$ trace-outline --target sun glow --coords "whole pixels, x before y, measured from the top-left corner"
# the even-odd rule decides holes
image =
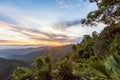
[[[22,40],[24,41],[20,40],[22,41],[7,41],[3,43],[1,41],[0,45],[29,45],[27,46],[32,45],[36,45],[36,46],[40,45],[53,46],[60,46],[64,44],[67,44],[65,43],[64,43],[56,41],[47,41],[33,40]]]
[[[42,45],[55,46],[61,46],[63,44],[61,42],[55,41],[46,41],[34,40],[29,40],[28,42],[27,40],[27,45]]]

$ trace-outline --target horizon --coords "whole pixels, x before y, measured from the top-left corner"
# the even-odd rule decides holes
[[[32,46],[28,45],[7,45],[9,46],[6,45],[4,46],[0,46],[0,50],[7,49],[22,49],[33,48],[37,48],[41,47],[39,48],[44,47],[53,47],[51,46],[37,46],[33,45],[35,46],[31,45]]]
[[[2,46],[13,45],[20,45],[18,46],[25,45],[29,45],[27,46],[35,45],[54,46],[59,46],[73,44],[79,43],[81,41],[81,37],[84,35],[92,35],[90,34],[94,31],[98,31],[96,32],[100,33],[102,29],[103,31],[104,26],[106,26],[101,23],[99,23],[97,27],[83,27],[80,23],[80,21],[81,19],[86,17],[89,12],[97,9],[97,8],[96,4],[92,3],[91,5],[88,1],[76,0],[32,0],[1,0],[0,3],[0,45]]]

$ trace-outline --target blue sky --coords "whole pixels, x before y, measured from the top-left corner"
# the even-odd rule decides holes
[[[95,30],[98,32],[100,32],[104,27],[104,25],[103,24],[99,24],[98,27],[82,27],[80,23],[80,21],[81,19],[86,17],[89,11],[96,10],[97,8],[95,4],[91,4],[88,2],[87,1],[85,2],[82,0],[0,0],[0,45],[58,45],[63,44],[63,45],[67,44],[76,43],[80,41],[80,37],[81,37],[86,34],[91,34],[91,32]]]

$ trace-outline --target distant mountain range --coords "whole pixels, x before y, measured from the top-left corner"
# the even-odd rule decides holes
[[[67,45],[69,46],[64,46],[54,47],[48,48],[41,50],[29,53],[23,56],[21,56],[18,58],[15,59],[19,60],[23,60],[27,62],[31,62],[30,63],[34,61],[37,57],[49,54],[52,55],[54,61],[58,60],[57,59],[62,57],[66,55],[72,51],[72,45]]]
[[[35,48],[19,49],[6,49],[0,50],[0,58],[1,56],[0,61],[0,80],[9,80],[12,73],[15,68],[19,66],[25,66],[27,67],[31,65],[37,57],[49,54],[51,54],[53,58],[54,62],[58,59],[68,54],[72,51],[72,45],[67,45],[67,46],[51,47],[41,47]]]
[[[13,55],[23,55],[27,54],[31,52],[38,51],[44,49],[46,47],[40,47],[36,48],[27,48],[23,49],[25,48],[15,49],[0,49],[0,57],[7,58],[8,58]]]

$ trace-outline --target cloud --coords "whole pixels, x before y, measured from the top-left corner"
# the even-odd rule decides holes
[[[73,26],[80,24],[80,20],[73,20],[75,21],[71,21],[65,22],[68,27]]]
[[[65,34],[58,34],[50,32],[46,32],[41,30],[37,30],[24,27],[19,27],[16,25],[3,22],[0,23],[4,26],[4,28],[2,27],[4,29],[5,29],[18,33],[23,35],[27,37],[29,39],[27,40],[32,40],[37,41],[35,40],[50,42],[59,42],[64,43],[65,42],[70,43],[74,43],[72,42],[73,40],[72,41],[73,37]]]
[[[0,40],[0,43],[7,42],[9,41],[6,40]]]
[[[35,19],[25,15],[25,14],[12,7],[8,7],[10,8],[4,8],[7,10],[3,11],[3,8],[0,8],[0,12],[2,15],[0,15],[0,16],[4,16],[3,15],[3,13],[5,17],[2,18],[6,18],[6,20],[2,20],[1,18],[1,23],[3,27],[4,25],[4,29],[6,26],[6,30],[9,30],[11,32],[11,37],[13,35],[15,36],[15,34],[12,34],[13,33],[17,33],[16,36],[18,36],[17,38],[15,38],[16,40],[18,38],[19,39],[25,39],[23,38],[28,39],[36,40],[45,41],[51,41],[66,42],[72,42],[71,38],[72,39],[75,37],[70,35],[71,34],[66,34],[67,31],[63,31],[65,32],[59,30],[60,28],[61,27],[57,28],[56,28],[51,25],[50,24],[48,21],[40,20]],[[76,24],[76,25],[78,24],[77,20],[75,21],[67,21],[63,23],[58,24],[62,26],[61,29],[64,28],[65,28],[65,24],[66,26],[67,27],[72,26]],[[10,36],[9,34],[6,35]],[[2,26],[1,28],[3,28]],[[19,34],[19,36],[17,35]],[[10,20],[7,20],[8,19]]]
[[[72,38],[72,36],[69,36],[65,34],[58,34],[50,32],[47,32],[43,31],[45,32],[38,30],[40,31],[27,28],[17,27],[16,27],[15,26],[10,29],[10,30],[18,32],[24,35],[25,35],[31,39],[37,40],[35,39],[39,40],[48,41],[52,41],[65,42],[69,42],[70,41],[71,42],[70,38]],[[42,37],[39,35],[44,35]],[[45,36],[45,37],[44,38],[44,36]]]
[[[80,0],[57,0],[58,5],[62,8],[67,8],[72,9],[81,7],[80,6]]]
[[[52,26],[53,28],[58,30],[61,31],[66,31],[66,29],[73,26],[80,25],[80,20],[73,20],[71,21],[65,21],[59,22],[55,24]]]
[[[5,45],[24,45],[25,43],[21,41],[11,40],[0,40],[0,46]]]
[[[99,30],[99,31],[103,28],[97,27],[99,28],[90,28],[82,27],[80,23],[80,19],[78,19],[67,21],[61,21],[55,24],[51,24],[48,20],[38,19],[37,19],[26,14],[23,11],[12,7],[0,5],[0,41],[0,45],[7,44],[11,45],[13,43],[14,45],[17,44],[21,45],[26,44],[26,45],[39,44],[47,45],[48,44],[52,45],[53,44],[55,45],[76,43],[80,41],[82,35],[86,34],[90,34],[93,30]],[[70,5],[69,7],[72,7],[77,5],[72,5],[75,3],[70,2],[75,0],[67,0],[69,2],[65,3],[67,2],[64,3]],[[64,0],[59,0],[62,1],[66,1]]]
[[[8,23],[18,24],[16,25],[28,27],[30,28],[31,26],[31,28],[35,27],[38,28],[36,27],[46,26],[50,25],[50,22],[45,20],[40,20],[39,18],[39,20],[34,18],[23,12],[23,11],[11,6],[1,5],[0,6],[0,20],[4,21]]]

